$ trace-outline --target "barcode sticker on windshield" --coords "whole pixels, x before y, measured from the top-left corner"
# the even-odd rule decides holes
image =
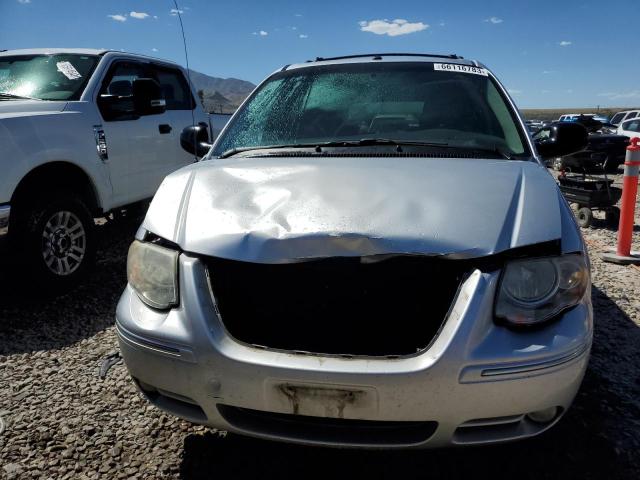
[[[81,75],[70,62],[66,61],[61,62],[57,62],[57,70],[67,77],[68,79],[73,80],[81,78]]]
[[[434,71],[441,71],[456,72],[473,74],[485,76],[489,76],[487,70],[483,68],[465,65],[455,64],[438,63],[434,63]]]

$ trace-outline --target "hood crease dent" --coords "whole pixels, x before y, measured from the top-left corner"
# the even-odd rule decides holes
[[[562,239],[564,229],[577,229],[573,220],[564,218],[567,214],[556,184],[545,168],[531,161],[373,157],[333,158],[234,157],[205,161],[182,169],[167,177],[156,194],[142,227],[179,245],[184,251],[227,259],[261,263],[288,263],[331,257],[364,257],[398,255],[442,255],[460,259],[487,256],[518,247]]]

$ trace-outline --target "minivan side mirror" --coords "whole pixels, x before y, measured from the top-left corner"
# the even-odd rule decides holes
[[[182,148],[189,153],[201,158],[205,156],[208,153],[212,146],[209,142],[209,137],[206,124],[199,124],[197,125],[192,125],[184,128],[180,136],[180,143]]]
[[[166,112],[166,102],[163,96],[161,88],[159,84],[155,79],[149,78],[136,78],[132,84],[132,94],[136,112],[140,116],[160,114]]]
[[[533,138],[536,148],[540,156],[545,159],[564,156],[581,151],[586,148],[588,141],[588,136],[587,131],[584,126],[579,123],[571,122],[555,122],[537,131]]]

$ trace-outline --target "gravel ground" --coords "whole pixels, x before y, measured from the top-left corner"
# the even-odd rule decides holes
[[[593,275],[593,297],[596,320],[595,340],[589,369],[573,407],[556,427],[532,440],[499,446],[428,451],[382,452],[307,448],[224,435],[171,417],[146,404],[137,393],[121,363],[113,367],[104,381],[97,375],[102,358],[118,349],[114,329],[114,307],[125,284],[125,260],[127,248],[139,220],[100,225],[101,250],[99,267],[91,278],[71,295],[48,299],[14,286],[10,279],[0,279],[0,414],[6,425],[0,436],[0,478],[15,479],[44,478],[152,478],[275,477],[297,472],[304,474],[380,478],[428,476],[434,478],[464,478],[481,473],[494,478],[640,478],[640,269],[603,263],[598,254],[615,244],[615,232],[604,228],[603,220],[583,231],[591,252]],[[635,247],[640,250],[638,233],[634,233]]]

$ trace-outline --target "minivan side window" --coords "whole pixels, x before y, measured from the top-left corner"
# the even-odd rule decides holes
[[[152,65],[153,73],[161,87],[167,110],[191,110],[195,107],[195,103],[191,94],[191,91],[187,82],[180,70]]]

